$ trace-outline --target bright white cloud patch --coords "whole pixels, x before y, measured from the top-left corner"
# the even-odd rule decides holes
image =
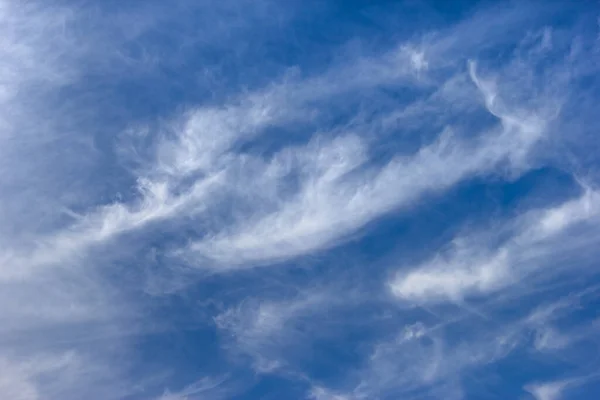
[[[528,213],[517,224],[522,231],[515,233],[515,237],[497,249],[489,251],[490,245],[478,243],[470,244],[468,239],[458,239],[449,254],[438,255],[434,260],[408,273],[401,273],[390,283],[392,292],[399,297],[418,301],[441,300],[461,300],[466,296],[491,292],[521,280],[538,268],[542,268],[550,262],[549,258],[561,254],[562,241],[566,235],[570,235],[573,244],[577,241],[568,230],[571,226],[583,224],[589,240],[594,243],[598,240],[593,231],[600,214],[598,196],[596,192],[586,190],[581,197],[552,208]],[[562,251],[573,250],[568,248]]]
[[[598,29],[585,6],[515,4],[452,12],[408,4],[400,6],[375,2],[354,7],[308,2],[177,1],[167,7],[157,1],[132,4],[0,0],[0,398],[30,400],[61,399],[207,399],[308,398],[318,400],[443,398],[448,399],[533,396],[537,400],[558,400],[571,390],[594,390],[598,342],[598,274],[600,199],[593,128],[598,124]],[[387,16],[399,14],[402,28]]]
[[[562,382],[553,382],[538,384],[531,385],[525,390],[529,391],[536,400],[557,400],[561,398],[564,387],[565,389],[566,383]]]

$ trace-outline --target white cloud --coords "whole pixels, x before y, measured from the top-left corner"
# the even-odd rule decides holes
[[[418,398],[424,394],[434,398],[457,399],[464,398],[460,382],[462,376],[502,359],[520,343],[511,328],[492,331],[468,332],[464,338],[453,338],[443,331],[445,324],[426,327],[420,322],[419,335],[406,335],[407,329],[402,329],[395,338],[381,341],[375,344],[366,363],[358,375],[358,379],[349,382],[343,391],[345,396],[352,399],[390,398]]]
[[[316,77],[286,80],[238,98],[228,105],[193,108],[171,122],[148,130],[159,137],[156,159],[142,165],[139,171],[138,200],[127,203],[115,202],[90,211],[62,233],[40,241],[42,245],[20,249],[8,257],[16,262],[34,265],[60,263],[97,244],[112,240],[125,232],[142,230],[152,223],[184,217],[197,220],[205,226],[200,239],[178,254],[185,255],[188,262],[198,258],[197,265],[225,269],[272,263],[329,247],[371,221],[395,209],[409,206],[428,193],[445,190],[460,181],[475,175],[493,173],[507,162],[519,171],[527,162],[528,154],[543,137],[547,124],[555,115],[551,112],[558,99],[550,98],[544,103],[507,105],[498,91],[498,84],[518,89],[520,82],[508,82],[500,76],[495,81],[479,77],[472,62],[469,73],[484,100],[487,111],[500,119],[500,126],[473,132],[448,128],[434,141],[411,155],[393,158],[385,165],[375,166],[370,141],[364,137],[378,120],[353,127],[355,134],[335,131],[320,134],[307,145],[284,149],[271,159],[240,153],[238,147],[264,133],[265,128],[284,124],[301,124],[314,119],[315,102],[325,101],[336,95],[398,82],[402,85],[419,85],[412,72],[417,61],[420,72],[424,69],[424,54],[434,51],[438,57],[452,52],[459,43],[441,49],[429,42],[426,49],[404,44],[376,58],[359,58]],[[225,220],[219,219],[223,202],[234,202],[239,210]],[[527,70],[516,62],[500,73],[511,77]],[[448,102],[472,89],[455,87]],[[405,114],[407,124],[421,120],[418,116]],[[297,189],[290,182],[295,179],[299,179]],[[133,152],[124,150],[124,157],[132,156]],[[334,135],[335,139],[318,139]],[[419,97],[413,104],[423,103]],[[27,262],[19,253],[26,253]],[[436,82],[443,86],[448,81]]]
[[[68,91],[78,84],[82,73],[90,73],[97,57],[109,60],[110,54],[102,54],[100,36],[94,24],[85,24],[85,10],[76,7],[35,1],[0,1],[0,221],[0,303],[0,398],[28,400],[97,398],[102,399],[120,399],[132,392],[122,377],[127,366],[125,361],[113,362],[126,354],[123,337],[138,331],[138,323],[133,320],[133,304],[124,302],[115,307],[114,301],[117,291],[99,271],[95,260],[68,256],[78,253],[72,249],[91,240],[68,230],[72,218],[81,218],[76,212],[66,217],[64,211],[69,204],[88,205],[89,196],[95,194],[89,167],[95,156],[88,127],[81,122],[88,111],[71,107]],[[88,194],[80,192],[84,185]]]
[[[348,396],[333,393],[325,388],[319,387],[315,387],[311,389],[309,395],[309,399],[316,400],[349,400],[352,398]]]
[[[397,157],[382,167],[376,168],[370,165],[372,161],[364,156],[370,152],[366,142],[353,135],[342,136],[316,148],[315,142],[275,157],[265,168],[270,177],[282,179],[269,182],[270,186],[282,185],[284,179],[290,179],[290,167],[300,175],[299,190],[290,197],[274,198],[267,204],[276,204],[264,211],[260,208],[234,226],[210,235],[192,245],[190,255],[212,260],[225,268],[246,264],[263,264],[296,256],[327,247],[374,219],[394,209],[408,206],[428,193],[443,190],[472,175],[492,173],[500,163],[508,161],[520,167],[531,148],[543,137],[546,121],[532,114],[525,119],[521,119],[496,106],[496,99],[493,105],[488,101],[487,108],[503,120],[503,126],[481,134],[474,144],[465,142],[448,131],[443,133],[437,141],[422,148],[412,156]],[[485,87],[476,81],[485,98],[495,97],[493,89]]]
[[[285,82],[248,95],[227,106],[199,108],[189,112],[170,124],[158,148],[157,164],[150,164],[140,178],[140,201],[138,206],[115,204],[104,207],[86,218],[81,227],[73,227],[77,240],[67,239],[74,251],[131,229],[140,229],[150,222],[174,217],[179,213],[213,215],[211,201],[220,202],[221,197],[249,203],[238,224],[218,229],[191,246],[188,260],[194,257],[208,258],[222,267],[269,263],[326,247],[370,221],[395,208],[407,205],[429,191],[444,189],[471,175],[493,172],[497,164],[507,160],[519,167],[531,147],[541,138],[549,115],[543,110],[509,109],[501,102],[494,86],[479,77],[471,66],[471,77],[485,98],[487,110],[502,120],[502,128],[481,133],[482,138],[473,145],[446,133],[436,142],[423,148],[411,157],[401,157],[380,168],[369,167],[369,144],[356,135],[342,135],[334,141],[313,142],[307,146],[286,150],[271,160],[255,160],[232,150],[237,143],[250,140],[269,126],[311,118],[310,102],[328,98],[340,90],[347,91],[389,83],[400,77],[404,85],[413,82],[410,71],[398,67],[407,67],[422,59],[422,51],[402,45],[399,51],[392,51],[375,60],[360,60],[354,66],[331,70],[320,77]],[[276,190],[297,173],[301,175],[300,187],[294,195],[283,195]],[[240,176],[231,172],[251,165],[264,165]],[[196,183],[180,193],[181,179],[190,179],[190,173]],[[318,162],[321,166],[314,170],[307,170],[296,164]],[[64,257],[59,243],[50,245],[59,249],[50,259]],[[347,75],[365,77],[345,81],[341,83],[340,78]],[[361,173],[344,175],[360,167]],[[316,161],[313,152],[321,158]]]
[[[126,160],[141,159],[132,172],[133,194],[113,200],[98,197],[93,174],[95,140],[81,121],[90,111],[55,104],[109,48],[120,54],[108,56],[105,65],[114,59],[137,64],[121,52],[113,35],[135,38],[152,23],[138,20],[128,32],[100,34],[75,10],[36,3],[0,0],[0,218],[0,243],[3,249],[0,261],[0,397],[27,400],[54,398],[120,398],[133,391],[121,368],[126,335],[137,332],[137,303],[150,300],[127,297],[140,288],[125,288],[107,278],[124,273],[118,266],[124,252],[133,259],[137,244],[146,251],[150,234],[158,230],[185,265],[224,271],[273,263],[320,251],[341,242],[372,221],[400,208],[405,210],[432,193],[442,193],[465,179],[488,174],[520,173],[534,163],[534,154],[547,135],[562,97],[554,92],[563,81],[539,87],[530,82],[520,58],[502,68],[463,68],[470,49],[490,34],[473,37],[471,44],[460,42],[472,33],[473,24],[445,32],[446,37],[400,44],[377,56],[355,55],[314,76],[287,78],[219,104],[190,107],[166,123],[148,122],[148,128],[131,130],[153,144],[150,148],[121,148],[118,153]],[[543,253],[544,245],[577,223],[587,223],[599,213],[598,195],[589,190],[583,198],[527,217],[528,228],[501,249],[477,248],[478,242],[459,246],[447,257],[439,257],[418,270],[399,277],[392,285],[395,295],[421,303],[492,292],[520,276],[513,264],[532,258],[522,250],[528,245]],[[403,392],[427,386],[454,385],[461,371],[496,360],[511,348],[512,341],[490,335],[470,346],[454,346],[423,323],[407,325],[394,340],[376,343],[361,380],[345,395],[316,386],[310,395],[317,399],[373,398],[377,394]],[[295,363],[291,350],[305,349],[314,337],[334,332],[336,321],[326,312],[348,302],[331,292],[312,291],[280,301],[256,297],[220,314],[214,321],[222,334],[229,333],[229,350],[249,356],[256,372],[277,373]],[[371,117],[349,117],[332,129],[327,107],[351,103],[350,97],[383,89],[409,88],[417,92],[416,99],[399,99],[397,107],[376,93],[364,101],[378,111]],[[438,115],[441,135],[408,143],[402,153],[384,159],[377,154],[377,140],[410,126],[411,131],[425,131],[430,121],[422,116]],[[221,379],[202,379],[176,392],[165,392],[159,399],[228,398]],[[254,149],[253,144],[276,130],[305,129],[293,146],[287,141],[271,155]],[[459,99],[457,118],[494,117],[483,128],[451,123],[445,106]],[[554,330],[539,325],[538,348],[558,347]],[[146,265],[133,265],[129,273],[136,277]],[[508,17],[503,13],[493,24],[497,30]],[[83,143],[70,153],[63,151],[76,141]],[[194,240],[182,232],[192,226]],[[562,65],[549,71],[561,76]],[[162,271],[151,277],[160,281]],[[461,56],[449,61],[457,50]],[[544,34],[543,47],[550,41]]]
[[[404,276],[400,275],[391,285],[392,291],[398,297],[418,300],[416,301],[443,299],[461,300],[465,295],[475,293],[485,293],[506,285],[512,278],[509,272],[507,254],[505,250],[491,256],[479,257],[475,255],[470,251],[458,249],[449,261],[435,261]]]
[[[568,382],[562,381],[558,381],[554,382],[550,382],[535,384],[530,385],[526,386],[526,390],[537,400],[557,400],[561,399],[564,390]]]
[[[514,282],[519,282],[539,268],[547,268],[546,275],[551,273],[545,263],[563,251],[572,250],[572,245],[579,239],[565,236],[568,229],[584,222],[589,226],[600,217],[600,198],[596,192],[585,188],[584,193],[578,198],[555,207],[529,212],[511,223],[518,227],[512,238],[495,250],[489,243],[469,237],[456,239],[451,250],[447,253],[438,255],[432,260],[408,272],[401,271],[390,283],[391,292],[399,298],[419,302],[435,302],[447,300],[458,301],[470,296],[485,294],[504,288]],[[598,239],[593,232],[587,236],[587,243]]]
[[[8,399],[23,400],[35,400],[61,398],[74,398],[89,397],[91,393],[96,398],[118,398],[132,393],[117,377],[118,372],[116,366],[108,367],[100,357],[92,359],[72,350],[62,352],[42,352],[24,357],[23,355],[15,358],[5,357],[0,358],[0,397]],[[8,356],[10,351],[6,351],[4,355]]]
[[[600,215],[600,192],[594,190],[588,187],[584,187],[584,193],[578,198],[568,201],[561,205],[550,209],[541,211],[536,221],[532,221],[532,226],[527,229],[522,240],[526,240],[532,237],[542,239],[555,235],[575,224],[593,220]]]
[[[314,390],[326,399],[338,397],[352,399],[391,398],[418,398],[463,399],[467,397],[462,383],[466,376],[471,383],[487,376],[486,369],[501,364],[508,356],[517,354],[525,365],[532,360],[522,352],[536,351],[532,358],[538,365],[546,359],[555,364],[558,359],[567,360],[578,366],[577,358],[573,358],[572,346],[582,340],[586,360],[590,357],[590,349],[595,348],[597,332],[589,320],[566,333],[558,331],[564,326],[572,327],[571,314],[596,302],[597,290],[572,293],[549,304],[544,296],[528,296],[522,295],[516,300],[524,303],[516,308],[514,299],[507,301],[493,299],[477,314],[476,309],[442,306],[425,309],[420,313],[415,310],[406,310],[407,317],[418,315],[438,322],[433,324],[417,320],[398,329],[391,336],[389,327],[383,329],[384,336],[372,342],[372,349],[361,368],[357,372],[353,370],[347,373],[347,379],[331,387],[324,387],[319,383],[313,383]],[[559,396],[568,385],[583,384],[597,375],[592,366],[590,377],[571,379],[552,383],[527,385],[524,389],[537,396]],[[488,381],[482,389],[482,396],[488,391],[494,391],[494,384]],[[543,335],[551,330],[562,336],[559,341]],[[531,310],[529,302],[539,305]],[[587,330],[584,335],[580,330]],[[559,323],[562,318],[568,319]]]
[[[322,321],[327,312],[340,306],[339,301],[329,293],[309,290],[289,299],[270,300],[248,299],[237,307],[226,310],[215,318],[216,325],[226,340],[226,348],[235,356],[243,355],[251,358],[255,371],[263,373],[270,373],[288,368],[291,354],[283,349],[301,348],[310,334],[310,326],[320,327],[318,335],[325,334],[325,325],[332,321]]]
[[[174,392],[167,390],[155,400],[197,400],[208,399],[212,400],[229,398],[229,389],[223,388],[223,384],[228,380],[222,376],[221,378],[203,378],[187,386],[180,391]]]

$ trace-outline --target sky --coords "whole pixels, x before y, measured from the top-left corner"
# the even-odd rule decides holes
[[[596,400],[600,389],[600,8],[596,1],[270,0],[0,0],[0,398],[15,400],[437,400]]]

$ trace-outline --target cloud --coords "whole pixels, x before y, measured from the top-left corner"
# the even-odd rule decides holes
[[[114,398],[130,394],[131,390],[119,382],[116,369],[112,370],[99,363],[100,358],[91,359],[72,349],[64,352],[40,353],[18,358],[2,357],[0,361],[0,395],[5,398],[24,400],[34,400],[50,398],[66,398],[89,395],[92,391],[97,398]]]
[[[531,385],[526,388],[527,392],[528,390],[536,400],[559,400],[562,396],[563,391],[567,383],[562,381],[558,381],[556,382],[551,382]]]
[[[560,379],[549,381],[543,381],[528,384],[523,388],[537,400],[558,400],[564,398],[566,393],[574,391],[578,388],[598,379],[598,373],[595,371],[588,374],[573,376],[564,379]]]
[[[381,340],[374,345],[362,369],[356,374],[351,374],[355,379],[350,381],[338,394],[341,398],[356,399],[383,398],[391,397],[416,398],[427,396],[434,398],[463,399],[464,392],[460,382],[464,375],[472,373],[478,368],[483,368],[505,358],[519,343],[518,339],[509,328],[498,332],[479,332],[473,336],[471,331],[465,339],[457,340],[446,335],[443,326],[426,326],[418,321],[418,334],[414,334],[414,325],[402,328],[393,338]]]
[[[501,119],[503,126],[474,148],[448,133],[412,156],[394,159],[381,168],[369,168],[369,144],[355,135],[342,135],[330,143],[325,139],[321,155],[321,167],[314,171],[299,171],[300,167],[285,163],[313,162],[306,153],[320,150],[315,142],[282,153],[271,160],[256,160],[232,150],[242,142],[247,142],[270,126],[310,118],[311,111],[305,107],[309,102],[325,100],[341,90],[348,92],[393,82],[400,76],[404,85],[415,84],[409,69],[418,50],[403,46],[374,60],[361,60],[353,66],[333,70],[320,77],[282,83],[247,95],[230,105],[195,109],[174,120],[160,136],[156,163],[138,177],[139,202],[128,205],[116,203],[103,206],[70,228],[66,235],[48,244],[54,254],[42,253],[40,263],[55,262],[75,252],[128,231],[141,229],[153,221],[161,221],[182,213],[209,215],[215,211],[205,208],[223,197],[247,201],[261,190],[266,197],[248,205],[259,209],[240,218],[253,222],[255,226],[230,226],[223,232],[207,232],[204,238],[190,247],[193,257],[204,257],[222,264],[268,263],[323,248],[375,218],[418,199],[423,193],[443,189],[473,174],[493,172],[493,167],[507,158],[514,163],[519,161],[533,144],[540,139],[547,116],[531,114],[523,118],[521,110],[507,110],[498,100],[493,87],[478,77],[471,63],[470,74],[485,99],[489,111]],[[296,194],[283,197],[275,189],[296,173],[305,178]],[[260,233],[272,225],[284,227],[290,225],[298,227],[296,232],[272,232],[270,237]],[[251,176],[235,176],[235,168],[245,168],[253,163],[258,165]],[[342,84],[340,78],[346,75],[365,77],[365,81],[350,79],[351,85]],[[255,249],[248,237],[259,238],[265,249]],[[352,168],[364,170],[350,179],[343,175]],[[181,189],[181,179],[190,179],[190,173],[194,183]],[[460,162],[474,150],[471,164]],[[261,210],[278,203],[282,205],[266,212]],[[259,183],[254,187],[244,189],[246,182]],[[384,190],[392,185],[399,187],[393,193]],[[346,157],[341,163],[328,157]],[[236,186],[234,193],[227,192]],[[314,196],[318,189],[322,194]]]
[[[374,167],[374,160],[369,158],[369,144],[356,135],[341,135],[330,141],[314,140],[304,147],[292,148],[274,156],[252,181],[260,185],[265,177],[269,179],[265,193],[274,193],[272,198],[258,204],[256,212],[241,216],[242,220],[220,232],[210,234],[190,246],[190,256],[218,263],[226,268],[247,264],[262,264],[279,261],[328,247],[369,222],[393,210],[407,207],[428,194],[442,191],[469,177],[494,173],[499,166],[507,162],[516,170],[522,167],[530,150],[543,138],[546,125],[552,116],[530,110],[526,116],[520,116],[525,110],[512,111],[505,106],[493,87],[487,85],[476,75],[475,68],[471,63],[471,77],[485,99],[487,110],[501,120],[501,125],[475,135],[477,139],[467,142],[449,128],[432,143],[421,148],[414,154],[393,158],[386,165]],[[300,180],[294,193],[286,196],[273,191],[272,187],[283,187],[285,180],[297,179],[298,175]],[[253,198],[256,186],[252,187],[243,198]],[[236,182],[236,187],[244,188],[244,182]]]
[[[257,372],[268,373],[284,369],[289,369],[292,355],[285,350],[298,346],[302,347],[305,342],[310,339],[306,336],[311,325],[316,328],[320,324],[320,334],[327,335],[323,328],[332,321],[325,321],[319,322],[326,312],[341,306],[329,291],[322,292],[313,290],[308,290],[288,299],[248,299],[238,306],[228,309],[215,317],[215,324],[223,335],[225,348],[234,356],[250,357],[253,363],[253,367]]]
[[[348,396],[335,394],[324,388],[316,387],[310,390],[309,398],[315,400],[347,400],[351,399]]]
[[[118,337],[115,321],[130,311],[124,305],[119,312],[108,308],[108,296],[112,291],[92,272],[73,275],[43,271],[34,275],[24,272],[32,262],[29,254],[21,254],[21,247],[39,232],[51,232],[62,223],[56,196],[70,183],[57,184],[55,173],[69,163],[63,163],[68,151],[59,156],[53,153],[64,138],[61,132],[54,131],[60,118],[52,113],[61,107],[47,100],[76,81],[82,73],[77,64],[89,48],[72,33],[80,14],[70,7],[52,6],[30,1],[22,2],[0,1],[0,220],[0,242],[3,249],[0,259],[0,300],[3,304],[0,314],[0,398],[32,400],[50,398],[82,398],[95,391],[98,398],[120,397],[128,392],[117,375],[121,368],[105,368],[114,353],[97,339],[96,346],[105,350],[102,356],[82,347],[81,342],[111,334]],[[17,275],[20,279],[12,280],[6,278]]]
[[[225,378],[204,378],[187,386],[183,389],[177,392],[171,392],[167,390],[155,400],[182,400],[205,399],[212,399],[227,398],[230,394],[228,389],[224,389],[222,386],[227,379]]]
[[[494,250],[491,244],[478,242],[472,238],[456,238],[452,247],[447,253],[438,255],[426,264],[408,272],[400,272],[390,283],[391,290],[397,297],[411,301],[422,302],[451,300],[458,301],[468,297],[485,294],[504,288],[515,282],[521,281],[533,273],[539,268],[546,268],[545,276],[552,273],[546,264],[563,251],[571,251],[577,240],[567,230],[582,223],[592,230],[588,235],[585,244],[598,239],[593,232],[593,222],[600,216],[600,196],[594,191],[586,188],[580,197],[557,206],[530,212],[522,216],[512,224],[518,227],[512,238]],[[565,242],[560,240],[570,236],[571,246],[564,248]]]
[[[594,226],[600,210],[600,197],[591,182],[580,197],[557,206],[530,211],[501,225],[504,236],[472,234],[455,240],[450,248],[414,269],[400,271],[388,285],[396,299],[370,292],[388,268],[379,264],[342,269],[336,262],[304,270],[306,287],[295,281],[301,273],[294,268],[256,269],[323,253],[352,239],[359,250],[365,229],[389,215],[419,213],[419,207],[474,179],[513,179],[548,161],[557,136],[564,106],[573,103],[574,79],[594,69],[590,47],[566,56],[560,33],[545,27],[516,45],[535,9],[506,7],[481,12],[456,25],[408,40],[395,40],[386,50],[352,49],[325,65],[290,68],[264,66],[264,76],[247,82],[244,73],[226,78],[230,85],[209,83],[210,69],[236,70],[246,63],[240,41],[264,51],[278,34],[261,43],[259,34],[267,25],[292,42],[285,27],[297,5],[285,10],[266,0],[240,12],[240,3],[184,2],[169,8],[155,3],[137,9],[0,0],[0,293],[0,397],[26,400],[96,398],[218,399],[231,397],[237,372],[248,369],[257,381],[269,374],[308,385],[311,398],[337,400],[427,394],[461,398],[463,375],[499,361],[532,335],[530,347],[540,354],[555,354],[589,342],[595,327],[587,322],[573,325],[585,328],[579,337],[553,310],[546,319],[524,311],[497,330],[494,319],[505,298],[494,298],[474,317],[464,300],[496,294],[520,279],[548,270],[546,280],[567,269],[550,263],[554,257],[590,252],[598,240]],[[217,358],[231,370],[232,378],[194,368],[198,360],[154,360],[162,368],[175,370],[176,379],[155,381],[147,377],[151,361],[181,318],[196,346],[209,346],[194,337],[218,333]],[[353,365],[328,378],[308,367],[316,353],[314,343],[357,348]],[[170,296],[160,291],[160,283],[175,275],[178,293]],[[261,289],[267,280],[294,290],[276,295]],[[213,325],[193,325],[210,304]],[[314,287],[325,269],[336,284]],[[232,51],[236,54],[216,68],[210,61]],[[541,384],[530,390],[541,398],[553,387]],[[486,55],[495,46],[511,47],[500,57]],[[148,281],[158,282],[156,292],[144,291]],[[368,281],[356,284],[359,267]],[[193,358],[196,348],[186,349],[185,357]],[[464,341],[451,329],[464,329]],[[357,286],[344,291],[340,282]]]
[[[378,328],[382,334],[368,342],[371,346],[362,366],[346,372],[346,379],[337,380],[335,385],[327,386],[317,379],[313,381],[309,397],[361,399],[399,397],[408,399],[425,397],[451,399],[467,398],[467,393],[484,396],[490,393],[497,393],[496,383],[503,385],[512,384],[505,381],[488,380],[491,372],[511,365],[516,360],[527,368],[534,359],[534,365],[555,365],[560,360],[579,367],[579,345],[583,354],[596,346],[596,322],[589,318],[579,321],[574,315],[590,306],[596,301],[597,289],[585,289],[577,293],[569,287],[564,297],[557,297],[554,289],[547,289],[547,295],[519,293],[516,299],[488,298],[488,303],[472,307],[441,304],[419,309],[403,309],[401,316],[410,322],[398,328],[385,324]],[[554,384],[527,384],[524,389],[536,396],[557,396],[567,387],[579,382],[579,378],[558,381]],[[481,380],[485,383],[476,392],[471,385]],[[595,368],[582,368],[594,377]],[[564,368],[581,373],[581,368]],[[515,301],[522,302],[523,306],[515,307]]]
[[[557,98],[549,98],[546,104],[518,104],[508,107],[497,89],[499,82],[479,76],[473,63],[468,64],[470,79],[485,101],[485,110],[500,120],[500,126],[490,126],[478,132],[464,132],[447,126],[440,136],[411,154],[393,158],[385,165],[376,165],[370,142],[363,137],[383,117],[350,128],[357,133],[324,132],[306,144],[281,150],[272,157],[259,157],[255,154],[240,152],[240,147],[265,134],[267,128],[305,123],[315,118],[314,105],[341,94],[376,88],[397,82],[402,86],[420,85],[413,73],[415,58],[423,59],[424,53],[413,46],[402,44],[397,48],[372,59],[356,58],[317,77],[285,79],[281,82],[242,96],[229,104],[192,109],[168,123],[149,130],[151,137],[157,138],[155,159],[144,160],[137,177],[136,200],[128,203],[116,202],[98,207],[80,218],[65,231],[34,249],[24,248],[21,252],[34,252],[32,265],[57,263],[93,246],[113,239],[127,232],[141,230],[155,222],[177,219],[181,215],[202,220],[201,237],[185,249],[176,251],[188,260],[199,259],[198,265],[226,269],[277,262],[332,246],[369,222],[393,210],[409,206],[429,193],[442,191],[471,176],[493,173],[506,162],[518,171],[526,163],[527,155],[544,136],[547,123],[553,120]],[[233,220],[218,218],[223,212],[218,206],[232,202],[239,205]],[[448,103],[472,90],[468,87],[454,87],[455,93],[446,93]],[[527,70],[516,62],[501,73],[511,77]],[[147,149],[123,149],[124,157],[130,157]],[[443,85],[461,74],[460,70],[435,84]],[[437,50],[436,57],[454,51],[454,46]],[[297,179],[296,187],[287,183]],[[307,168],[309,163],[315,163],[316,168]],[[414,123],[415,114],[406,123]],[[468,141],[474,134],[477,140]],[[20,260],[19,254],[10,257]]]

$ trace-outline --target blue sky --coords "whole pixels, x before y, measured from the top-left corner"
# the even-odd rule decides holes
[[[600,144],[598,137],[600,88],[600,7],[593,1],[570,2],[266,0],[177,1],[0,0],[0,398],[16,400],[160,400],[279,399],[336,400],[516,399],[527,400],[596,399],[600,389]]]

